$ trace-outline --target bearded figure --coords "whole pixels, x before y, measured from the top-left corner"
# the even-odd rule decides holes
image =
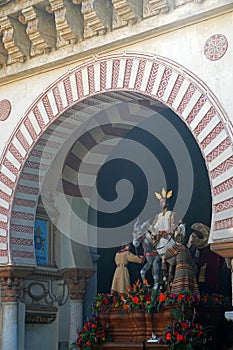
[[[202,223],[195,223],[190,227],[193,231],[191,234],[187,245],[193,257],[194,261],[195,271],[199,286],[200,291],[211,292],[215,292],[218,288],[218,279],[219,261],[220,257],[216,254],[210,250],[209,243],[208,243],[210,231],[209,227]]]

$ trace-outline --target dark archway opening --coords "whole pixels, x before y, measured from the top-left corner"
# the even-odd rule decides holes
[[[198,145],[193,135],[183,121],[172,111],[166,107],[155,105],[150,107],[155,113],[142,124],[129,131],[126,138],[131,138],[138,141],[150,150],[158,160],[165,176],[167,189],[172,189],[174,194],[170,200],[169,207],[174,208],[177,197],[179,191],[187,191],[191,189],[181,185],[177,171],[177,165],[172,156],[171,148],[168,149],[166,143],[166,137],[162,140],[148,134],[146,125],[149,125],[150,132],[161,127],[161,133],[168,131],[167,140],[176,147],[177,137],[181,138],[188,153],[192,164],[192,193],[183,218],[187,226],[187,238],[192,232],[191,226],[193,223],[200,222],[210,227],[211,221],[212,207],[210,185],[204,158]],[[101,256],[98,262],[98,282],[97,289],[101,292],[110,292],[112,279],[115,268],[114,257],[120,246],[111,248],[99,248],[97,253]],[[208,292],[220,292],[227,295],[231,295],[230,280],[230,272],[225,265],[224,259],[211,252],[211,256],[210,261],[213,278],[211,286],[207,286]],[[99,173],[99,180],[103,185],[102,187],[103,195],[107,197],[109,189],[108,184],[112,185],[109,179],[121,177],[120,172],[122,169],[119,162],[116,166],[112,165],[104,175]],[[149,193],[147,198],[148,206],[148,217],[151,217],[161,209],[155,202],[154,196]],[[140,178],[135,178],[134,186],[137,190],[137,198],[143,198],[147,190],[146,186]],[[141,265],[131,263],[129,266],[130,275],[132,284],[139,278]],[[135,215],[135,221],[138,214],[138,207],[142,204],[135,200],[134,205],[129,213],[130,218]],[[183,163],[181,167],[178,171],[184,178],[189,175],[190,171]],[[133,175],[129,167],[125,176],[130,179]],[[155,181],[154,190],[159,192],[160,188],[156,188],[156,181]],[[181,149],[180,158],[185,157]],[[150,160],[146,166],[150,167]],[[151,280],[151,275],[148,275],[148,279]],[[110,222],[113,227],[115,222]],[[158,120],[157,113],[159,113],[159,122]],[[131,251],[135,252],[133,246]],[[160,134],[160,129],[156,131]],[[168,123],[170,126],[166,129]],[[138,156],[140,159],[140,152]],[[155,179],[157,175],[155,172]]]

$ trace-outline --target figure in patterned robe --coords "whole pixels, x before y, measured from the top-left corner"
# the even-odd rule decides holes
[[[122,249],[117,252],[115,256],[116,269],[114,273],[111,289],[112,294],[113,293],[125,293],[131,286],[129,273],[128,268],[128,264],[129,262],[138,263],[142,263],[142,257],[137,256],[133,254],[133,253],[129,251],[130,247],[130,243],[129,243]]]
[[[183,292],[184,291],[189,291],[193,293],[199,293],[198,285],[195,274],[193,266],[193,260],[188,248],[184,244],[177,243],[167,250],[163,259],[164,262],[174,256],[176,260],[176,265],[174,279],[173,278],[171,293]]]

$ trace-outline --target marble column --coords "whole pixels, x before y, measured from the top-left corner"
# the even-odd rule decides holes
[[[90,269],[79,269],[74,268],[70,269],[63,270],[63,275],[68,284],[71,308],[70,309],[70,324],[69,341],[71,345],[76,339],[77,337],[77,330],[83,326],[83,305],[86,292],[86,286],[89,280],[95,271]]]
[[[0,269],[1,293],[1,308],[2,318],[1,327],[0,350],[4,350],[8,349],[13,350],[19,350],[18,337],[18,297],[19,289],[22,284],[23,277],[29,274],[32,271],[29,269],[21,269],[17,267],[5,267],[1,266]]]
[[[70,304],[71,302],[70,313],[70,328],[69,343],[71,344],[77,337],[77,330],[81,328],[83,324],[83,300],[72,300],[71,298]]]
[[[6,349],[17,350],[18,348],[18,341],[17,336],[18,332],[17,325],[17,302],[4,302],[2,306],[2,349]]]
[[[5,349],[18,350],[18,313],[17,294],[20,283],[18,278],[7,276],[9,277],[1,277],[1,282],[2,304],[2,326],[1,349]]]

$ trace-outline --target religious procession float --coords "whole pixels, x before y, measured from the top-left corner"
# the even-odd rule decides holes
[[[167,192],[163,189],[161,194],[155,193],[160,202],[162,210],[155,218],[152,223],[148,221],[141,223],[137,220],[134,225],[132,235],[132,242],[125,242],[115,256],[116,269],[114,274],[110,293],[98,293],[92,306],[92,316],[87,320],[82,329],[78,330],[77,339],[72,345],[72,349],[101,349],[105,350],[116,349],[149,349],[194,350],[203,349],[222,350],[227,349],[232,340],[232,325],[224,318],[224,312],[232,307],[230,297],[211,290],[208,279],[208,262],[214,253],[210,251],[208,242],[209,234],[209,228],[202,223],[195,223],[191,226],[193,231],[187,240],[185,223],[181,220],[177,221],[175,213],[169,209],[166,200],[172,195],[171,191]],[[128,262],[141,263],[140,277],[131,287],[128,266]],[[137,255],[137,249],[141,245],[143,249],[143,255]],[[147,280],[148,271],[151,271],[152,283]],[[136,250],[133,254],[131,250],[132,245]],[[213,273],[209,273],[211,277]]]

